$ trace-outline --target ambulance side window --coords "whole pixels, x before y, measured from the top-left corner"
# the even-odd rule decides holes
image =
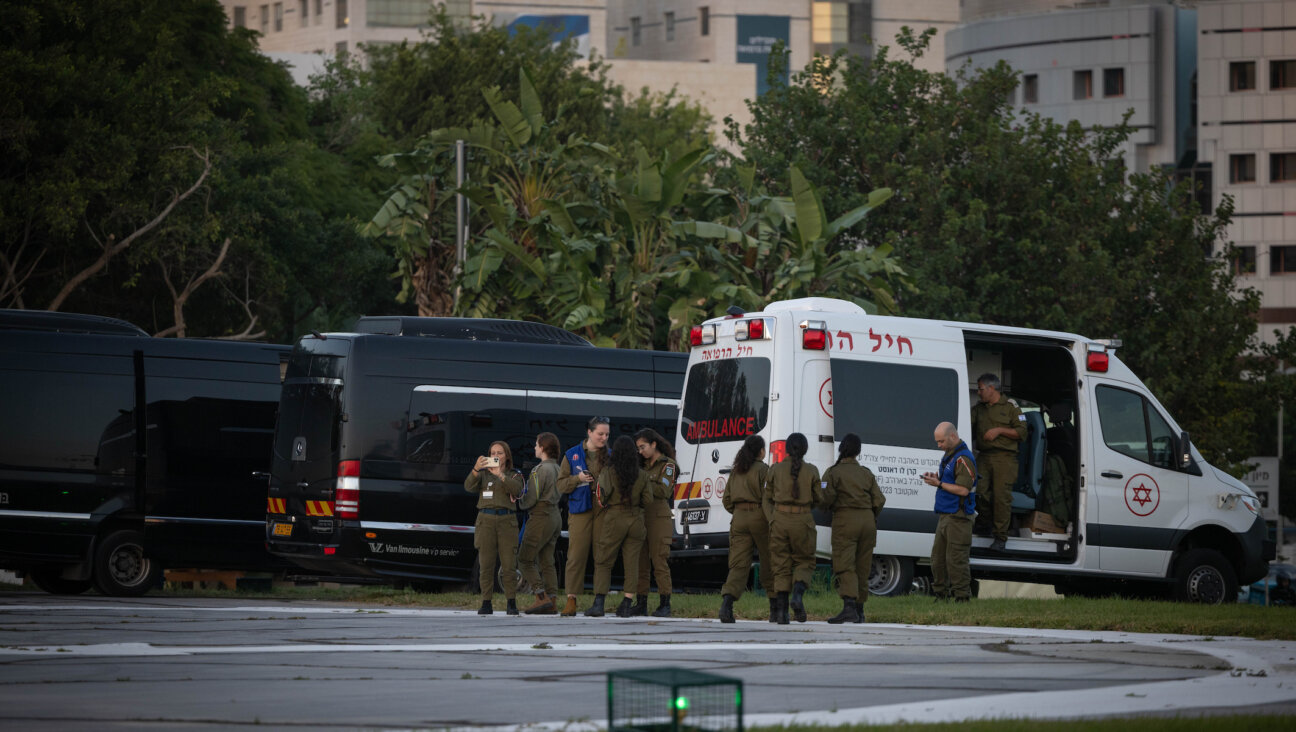
[[[1099,386],[1096,391],[1099,415],[1104,443],[1113,450],[1154,466],[1170,469],[1174,469],[1174,433],[1169,424],[1147,399],[1133,392],[1108,386]]]

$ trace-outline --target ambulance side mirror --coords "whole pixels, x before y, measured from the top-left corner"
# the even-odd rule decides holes
[[[1188,471],[1192,464],[1191,447],[1188,431],[1181,431],[1178,442],[1177,448],[1177,455],[1178,469],[1182,471]]]

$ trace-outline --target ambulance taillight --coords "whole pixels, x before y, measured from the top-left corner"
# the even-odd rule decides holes
[[[357,519],[359,503],[359,483],[360,461],[356,460],[341,461],[338,465],[337,481],[335,493],[335,505],[338,517],[345,519]]]
[[[762,319],[754,319],[750,320],[741,320],[735,324],[735,340],[755,340],[764,339],[766,335],[765,321]]]
[[[769,446],[769,452],[770,464],[773,465],[783,461],[787,457],[786,444],[786,440],[777,440],[771,442]]]
[[[1090,372],[1105,373],[1109,370],[1109,356],[1105,349],[1100,345],[1090,344],[1088,348],[1086,360],[1086,367]]]
[[[800,325],[803,330],[802,343],[803,349],[810,350],[826,350],[828,339],[827,327],[825,321],[803,321]]]
[[[691,346],[707,345],[714,344],[716,339],[716,327],[713,323],[708,325],[696,325],[691,327],[690,332],[690,342]]]

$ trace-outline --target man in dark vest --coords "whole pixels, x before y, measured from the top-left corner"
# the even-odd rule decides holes
[[[952,423],[942,422],[936,427],[934,435],[937,446],[944,451],[939,472],[923,474],[924,482],[936,488],[934,510],[939,517],[931,554],[931,566],[933,577],[933,591],[938,601],[952,599],[958,602],[967,602],[971,597],[970,556],[973,518],[975,514],[976,463],[972,453],[961,439]]]

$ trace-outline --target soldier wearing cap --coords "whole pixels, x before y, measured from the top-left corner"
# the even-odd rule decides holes
[[[977,463],[985,490],[977,495],[977,511],[982,516],[992,517],[994,540],[990,547],[991,551],[1002,552],[1006,550],[1006,540],[1011,518],[1012,487],[1018,475],[1018,446],[1027,436],[1026,419],[1019,408],[1002,394],[1000,379],[993,374],[987,372],[977,379],[980,402],[972,408],[971,419]]]

